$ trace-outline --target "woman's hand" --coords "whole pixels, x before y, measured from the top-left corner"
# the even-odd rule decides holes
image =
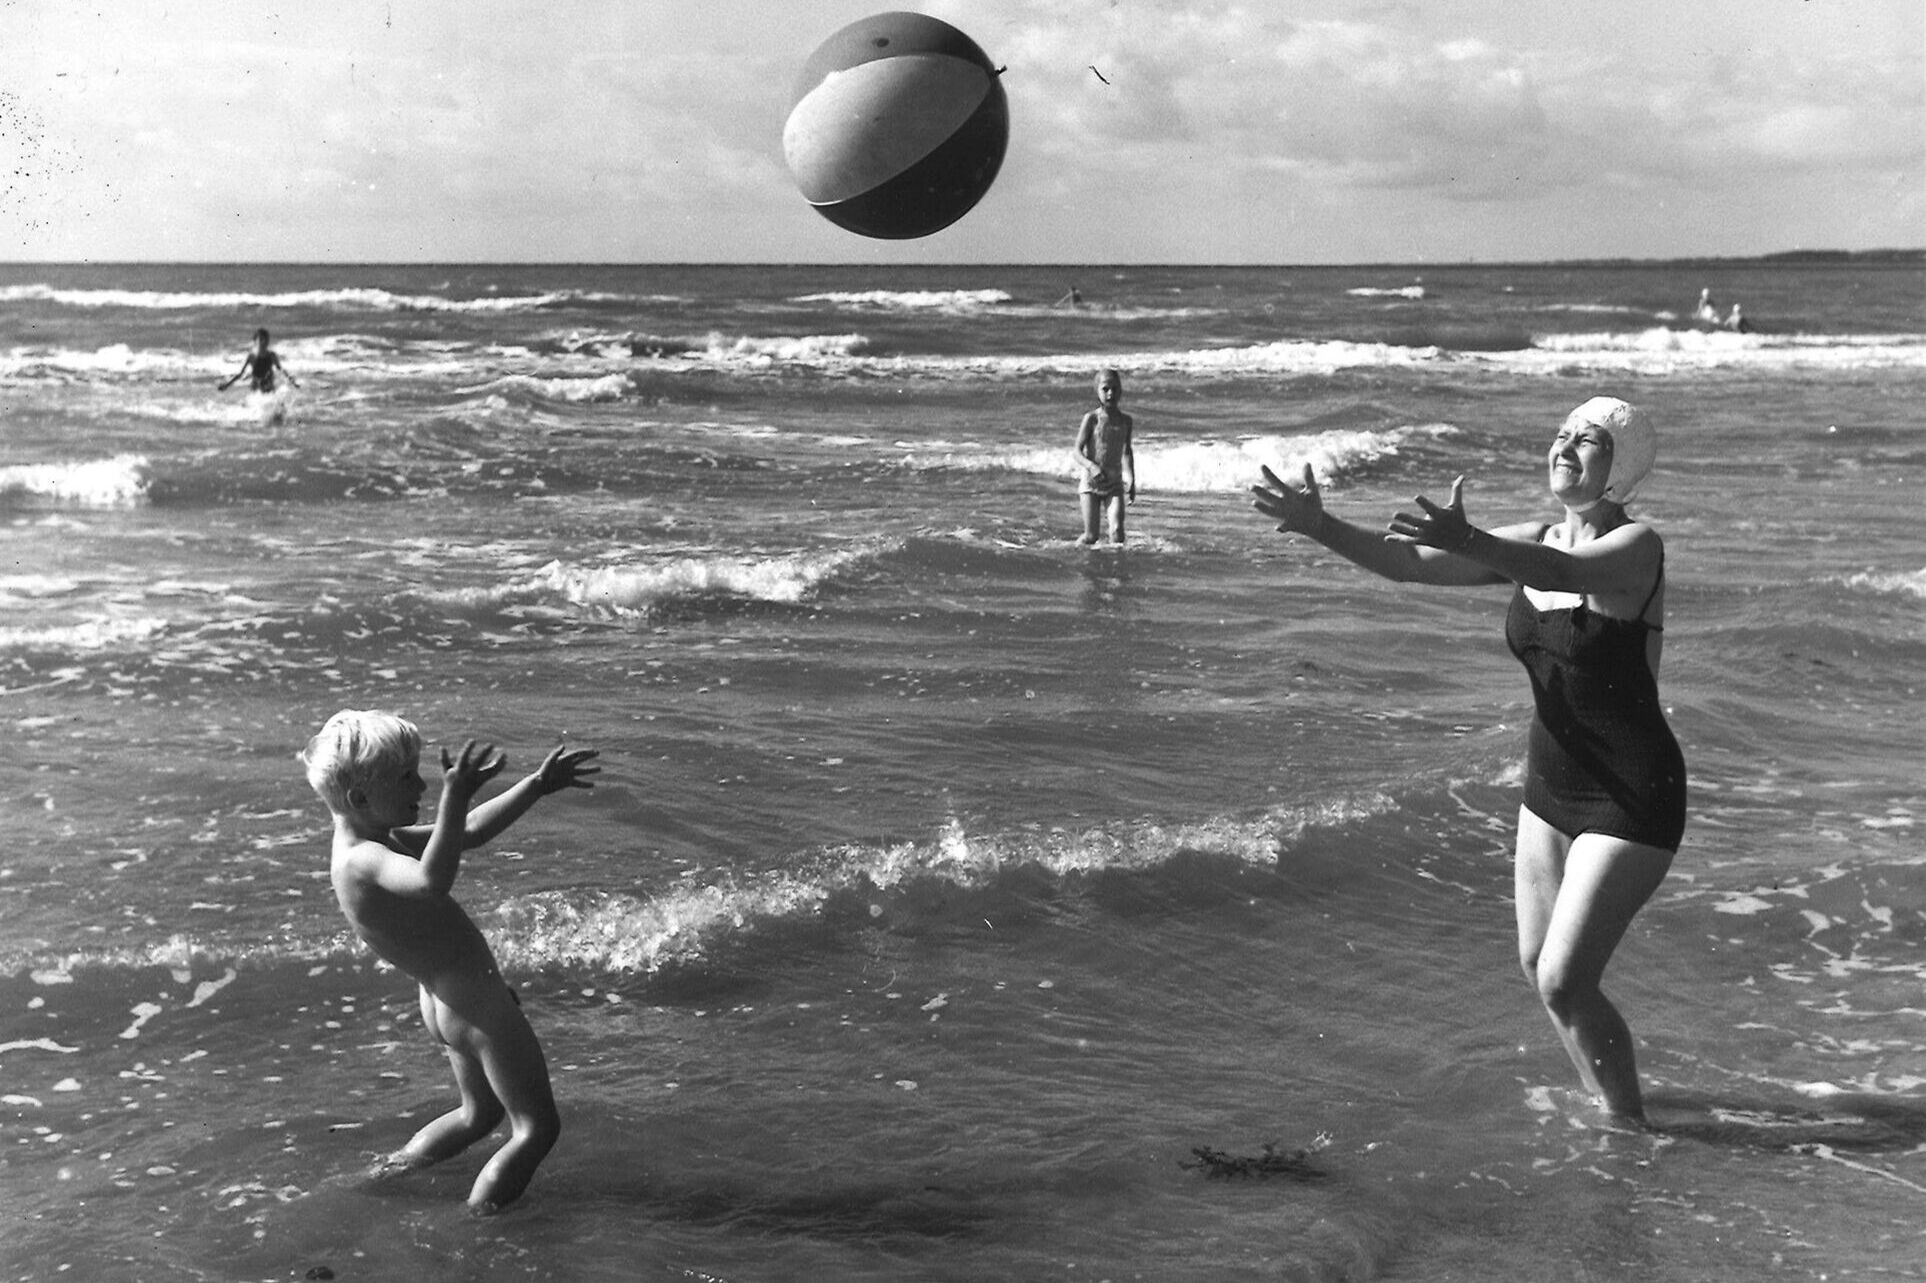
[[[1320,490],[1310,464],[1306,463],[1303,468],[1301,484],[1295,486],[1280,479],[1267,466],[1263,468],[1264,484],[1251,487],[1251,491],[1256,497],[1253,506],[1266,516],[1278,522],[1277,529],[1281,532],[1294,532],[1314,536],[1323,523],[1324,513]]]
[[[1453,481],[1448,503],[1441,507],[1422,495],[1414,497],[1422,512],[1415,513],[1398,512],[1390,522],[1388,538],[1396,542],[1427,546],[1455,553],[1464,551],[1476,532],[1465,516],[1462,494],[1464,478],[1462,474]]]

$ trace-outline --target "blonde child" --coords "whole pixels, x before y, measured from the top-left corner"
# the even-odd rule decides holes
[[[1125,538],[1125,503],[1134,501],[1136,493],[1132,439],[1134,420],[1121,409],[1122,381],[1120,371],[1106,367],[1094,380],[1100,405],[1083,416],[1075,444],[1075,458],[1083,474],[1079,489],[1084,528],[1078,542],[1087,546],[1097,543],[1103,510],[1108,507],[1111,541],[1121,546]]]
[[[426,1124],[384,1168],[414,1168],[452,1156],[493,1131],[506,1115],[512,1133],[475,1180],[467,1203],[476,1212],[491,1212],[518,1198],[559,1135],[560,1124],[541,1047],[479,928],[450,894],[463,850],[482,845],[503,831],[542,797],[565,788],[592,788],[594,750],[553,749],[538,769],[496,797],[470,808],[475,793],[504,768],[506,758],[491,746],[468,741],[455,757],[442,748],[443,785],[433,825],[418,823],[426,785],[418,769],[422,740],[415,725],[389,712],[345,710],[330,718],[301,755],[310,783],[334,815],[331,878],[339,905],[358,936],[379,956],[418,982],[423,1022],[447,1055],[462,1099],[456,1108]]]

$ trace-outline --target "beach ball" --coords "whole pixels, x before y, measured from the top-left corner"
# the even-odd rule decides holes
[[[833,33],[810,55],[797,79],[793,105],[783,132],[784,157],[804,198],[825,217],[849,231],[884,240],[930,236],[964,216],[990,188],[1003,159],[1008,137],[1008,107],[996,67],[968,36],[945,22],[920,14],[893,11],[864,18]]]

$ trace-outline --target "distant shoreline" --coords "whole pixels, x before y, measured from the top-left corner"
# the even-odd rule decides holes
[[[57,260],[52,259],[0,260],[0,269],[145,267],[350,269],[355,268],[830,268],[868,267],[877,270],[992,269],[1011,267],[1072,272],[1163,269],[1390,270],[1416,271],[1461,268],[1691,267],[1885,265],[1926,265],[1926,247],[1858,250],[1799,249],[1744,256],[1694,256],[1663,258],[1607,257],[1533,260],[1475,259],[1394,262],[1274,263],[1240,262],[1213,263],[1153,262],[1104,263],[992,262],[871,262],[860,260],[807,261],[749,260],[708,262],[636,260],[230,260],[203,259]]]

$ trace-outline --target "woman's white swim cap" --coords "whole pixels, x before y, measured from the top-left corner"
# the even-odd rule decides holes
[[[1610,434],[1613,450],[1609,480],[1604,495],[1621,504],[1629,500],[1654,463],[1657,449],[1656,433],[1650,414],[1618,398],[1599,396],[1590,399],[1573,410],[1566,419],[1566,426],[1582,424],[1598,427]]]

